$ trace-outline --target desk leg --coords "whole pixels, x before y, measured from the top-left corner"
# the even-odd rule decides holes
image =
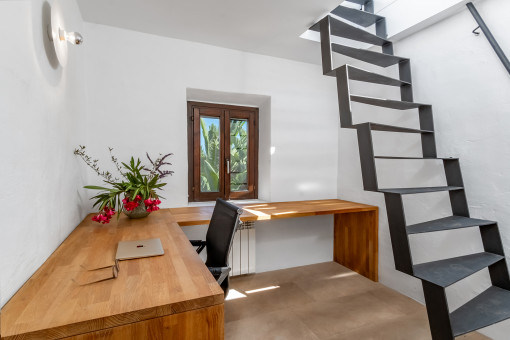
[[[334,219],[334,261],[374,281],[378,282],[378,210],[371,211],[335,214]]]

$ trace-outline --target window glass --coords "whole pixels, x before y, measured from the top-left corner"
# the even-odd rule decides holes
[[[231,191],[248,191],[248,121],[244,119],[230,119],[230,177]]]
[[[219,187],[220,154],[220,119],[217,117],[201,117],[200,120],[200,192],[219,192]]]

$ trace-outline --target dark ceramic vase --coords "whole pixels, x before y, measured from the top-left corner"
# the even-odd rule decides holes
[[[123,211],[125,215],[132,219],[135,219],[147,217],[147,216],[151,213],[146,211],[146,208],[144,203],[143,200],[141,200],[136,208],[131,211],[126,211],[123,207]]]

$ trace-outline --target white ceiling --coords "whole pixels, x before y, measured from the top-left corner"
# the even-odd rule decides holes
[[[344,0],[78,0],[84,20],[89,22],[113,26],[158,35],[214,45],[239,50],[311,63],[320,64],[320,48],[318,44],[298,37],[318,19],[340,4]]]

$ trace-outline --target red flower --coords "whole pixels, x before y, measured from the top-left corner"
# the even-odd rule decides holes
[[[110,218],[115,214],[115,210],[106,206],[104,209],[105,215],[109,218]]]
[[[92,217],[92,220],[99,223],[105,224],[109,223],[112,217],[115,213],[115,210],[107,206],[105,206],[101,212],[99,214]]]
[[[149,212],[156,211],[160,209],[160,208],[156,206],[158,205],[162,202],[158,199],[149,199],[151,198],[144,200],[144,203],[146,207],[146,211]]]
[[[139,203],[134,201],[130,201],[130,202],[124,204],[124,207],[126,211],[131,211],[135,209],[135,208],[139,206]]]
[[[139,206],[139,202],[141,199],[140,195],[135,196],[135,200],[131,201],[130,202],[129,197],[127,197],[122,200],[124,207],[125,210],[127,211],[131,211],[135,209],[135,208]]]

